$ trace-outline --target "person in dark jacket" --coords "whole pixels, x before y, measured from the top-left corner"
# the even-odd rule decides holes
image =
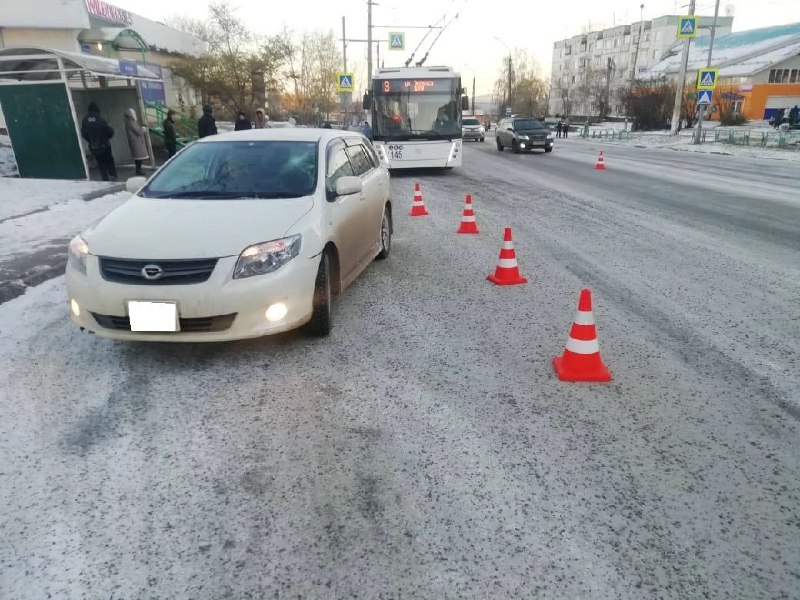
[[[114,130],[100,115],[100,110],[96,102],[91,102],[88,107],[88,114],[84,117],[81,127],[81,134],[88,144],[98,166],[103,181],[116,180],[117,174],[110,141],[114,134]]]
[[[209,105],[203,105],[203,114],[198,121],[198,137],[201,138],[208,136],[217,134],[216,120],[212,115],[212,107]]]
[[[169,159],[176,154],[177,146],[177,135],[173,118],[175,112],[172,110],[168,110],[167,115],[162,125],[165,145]]]
[[[234,127],[235,131],[246,130],[252,129],[252,125],[246,115],[245,111],[239,111],[237,117]]]
[[[557,138],[561,138],[562,136],[563,127],[563,123],[560,118],[556,125],[557,137]]]

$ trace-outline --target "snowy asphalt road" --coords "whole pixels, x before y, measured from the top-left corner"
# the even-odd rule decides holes
[[[0,597],[19,598],[402,598],[800,598],[800,345],[800,207],[798,175],[779,164],[566,141],[550,156],[497,153],[491,140],[466,146],[464,169],[450,173],[394,177],[396,236],[391,259],[374,265],[338,300],[332,337],[315,341],[296,335],[231,344],[199,346],[115,344],[79,333],[67,322],[62,278],[45,283],[0,308]],[[593,288],[601,349],[615,380],[603,386],[557,382],[549,360],[562,350],[582,285]],[[504,225],[511,225],[526,286],[498,289],[484,280],[495,267]],[[472,192],[481,235],[455,236],[465,193]],[[419,179],[431,217],[409,219],[412,184]],[[598,148],[605,149],[608,172],[595,173],[592,168]]]

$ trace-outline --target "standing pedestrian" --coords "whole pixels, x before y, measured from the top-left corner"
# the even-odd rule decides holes
[[[557,138],[561,138],[562,137],[563,123],[561,119],[559,119],[556,126]]]
[[[265,115],[264,109],[260,108],[256,110],[256,114],[253,125],[255,129],[262,129],[269,128],[268,119]]]
[[[252,129],[252,126],[244,111],[239,111],[237,115],[237,119],[235,123],[234,129],[235,131],[248,130]]]
[[[124,112],[125,127],[128,143],[132,159],[134,160],[136,176],[143,176],[142,166],[143,161],[150,158],[147,146],[146,131],[144,127],[137,122],[136,115],[134,109],[130,108]]]
[[[212,115],[212,107],[209,105],[204,105],[202,109],[203,110],[203,114],[198,121],[198,137],[201,138],[217,134],[216,120]]]
[[[783,116],[783,123],[789,123],[790,113],[790,108],[788,107],[784,109]]]
[[[175,113],[173,110],[168,110],[167,115],[162,124],[165,146],[168,153],[168,157],[170,158],[176,154],[177,146],[177,136],[173,117]]]
[[[117,174],[110,141],[114,134],[114,130],[100,115],[100,110],[96,102],[91,102],[88,107],[88,114],[83,118],[81,129],[81,135],[87,142],[99,169],[103,181],[116,181]]]
[[[569,126],[570,126],[568,117],[565,117],[563,125],[563,137],[566,138],[568,137]]]
[[[373,138],[373,132],[371,127],[368,121],[364,121],[362,128],[362,132],[365,137],[367,137],[367,139],[372,140]]]

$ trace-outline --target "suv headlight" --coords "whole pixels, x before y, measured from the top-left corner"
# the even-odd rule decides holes
[[[71,266],[82,273],[86,275],[86,258],[89,254],[89,246],[79,234],[71,240],[69,244],[69,257],[68,261]]]
[[[528,140],[530,139],[528,135],[520,135],[519,138],[521,140]]]
[[[234,271],[233,278],[238,279],[259,275],[271,273],[277,270],[299,254],[301,243],[301,234],[253,245],[248,247],[240,254]]]
[[[554,138],[553,134],[552,133],[548,133],[546,137],[547,140],[553,140]]]

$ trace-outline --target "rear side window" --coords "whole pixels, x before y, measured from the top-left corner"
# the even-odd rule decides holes
[[[363,146],[359,144],[360,145],[348,147],[346,151],[350,159],[355,175],[361,175],[367,173],[372,167],[371,161],[368,159]]]
[[[340,177],[351,176],[355,174],[349,159],[341,142],[338,142],[329,147],[328,152],[326,172],[326,189],[331,192],[335,191],[336,182]]]
[[[365,152],[373,167],[377,167],[380,165],[380,161],[374,149],[371,145],[366,144],[361,146],[364,148]]]

